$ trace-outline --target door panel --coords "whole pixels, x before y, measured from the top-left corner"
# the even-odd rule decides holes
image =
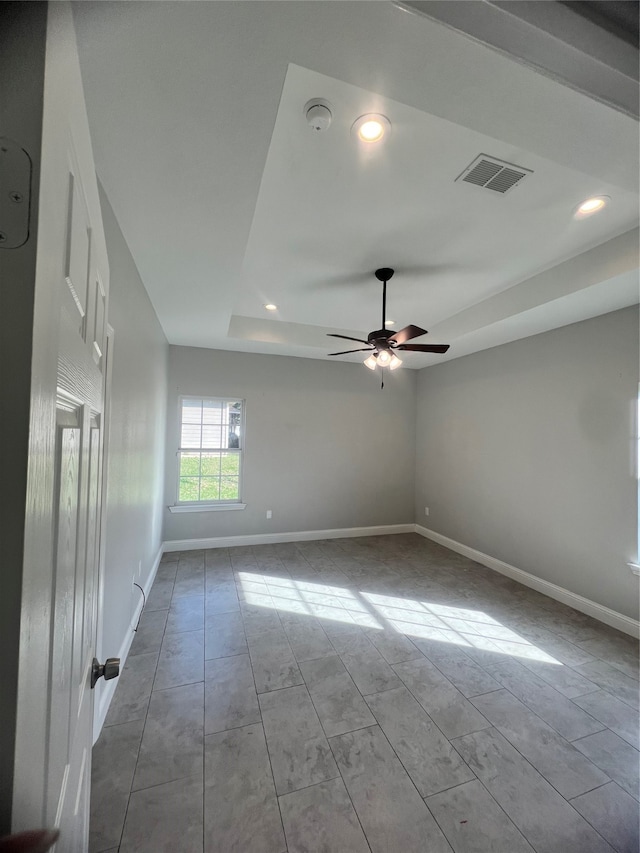
[[[58,412],[56,457],[57,461],[57,511],[54,516],[57,536],[53,581],[54,595],[53,626],[50,671],[50,702],[49,771],[51,798],[49,810],[55,809],[55,817],[59,820],[68,787],[69,764],[70,700],[72,681],[72,656],[75,580],[77,555],[79,494],[80,493],[81,409],[65,405],[62,400]]]
[[[97,186],[70,5],[60,2],[48,4],[48,14],[35,296],[32,394],[25,550],[22,622],[26,629],[21,638],[13,820],[15,830],[57,825],[61,832],[57,853],[85,853],[87,848],[94,694],[89,683],[96,642],[97,580],[102,488],[104,385],[102,353],[108,312],[109,273]]]
[[[84,336],[86,329],[91,233],[86,205],[83,195],[81,182],[78,178],[79,171],[74,151],[70,152],[71,167],[68,178],[68,209],[67,220],[65,280],[67,284],[70,298],[69,307],[74,306],[72,316],[78,315],[79,329]]]

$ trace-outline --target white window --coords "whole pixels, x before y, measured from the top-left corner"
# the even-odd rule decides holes
[[[180,400],[180,446],[178,452],[178,485],[177,504],[239,504],[241,499],[241,483],[244,436],[244,401],[236,399],[202,398],[185,398]]]

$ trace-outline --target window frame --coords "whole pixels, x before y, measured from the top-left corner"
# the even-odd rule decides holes
[[[246,447],[246,400],[240,396],[227,395],[223,396],[203,395],[199,396],[188,394],[178,396],[177,425],[178,429],[176,457],[176,484],[174,494],[174,504],[168,508],[172,512],[181,512],[244,509],[246,505],[242,500],[244,485],[244,454]],[[225,448],[185,448],[181,446],[183,418],[183,408],[185,400],[202,403],[224,403],[241,402],[240,437],[240,448],[226,448],[239,457],[238,492],[238,499],[207,499],[195,501],[180,501],[181,460],[183,453],[196,452],[203,453],[210,452],[215,453],[224,452]],[[200,473],[199,480],[203,479]]]

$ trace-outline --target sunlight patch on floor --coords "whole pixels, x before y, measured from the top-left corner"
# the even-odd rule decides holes
[[[391,628],[401,634],[418,639],[424,639],[557,665],[562,663],[482,611],[362,591],[356,593],[346,588],[304,580],[298,580],[250,572],[238,572],[243,599],[247,604],[375,629]]]

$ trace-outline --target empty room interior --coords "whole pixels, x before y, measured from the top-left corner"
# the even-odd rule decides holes
[[[30,44],[29,62],[16,58],[15,93],[30,91],[10,118],[0,160],[10,199],[0,210],[2,356],[17,444],[2,449],[18,497],[7,511],[5,594],[0,605],[4,654],[0,833],[58,826],[57,853],[525,853],[638,853],[639,423],[638,3],[621,2],[418,2],[291,0],[232,2],[103,2],[3,4],[15,36],[2,45]]]

